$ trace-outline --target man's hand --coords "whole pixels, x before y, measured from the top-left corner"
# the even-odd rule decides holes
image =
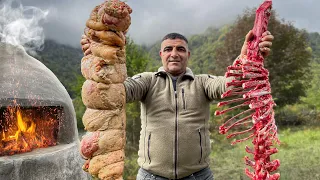
[[[273,39],[274,39],[274,36],[268,31],[267,31],[263,33],[262,36],[261,42],[259,44],[260,50],[262,54],[263,57],[267,57],[270,53]],[[241,55],[246,55],[247,53],[247,44],[250,39],[253,38],[253,33],[251,29],[246,36],[245,39],[244,43],[241,50]]]
[[[91,53],[90,45],[90,41],[88,37],[86,35],[82,35],[80,43],[82,48],[82,50],[84,53],[84,55],[87,55]]]

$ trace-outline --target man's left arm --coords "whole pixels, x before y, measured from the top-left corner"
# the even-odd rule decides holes
[[[226,83],[231,81],[234,79],[233,77],[227,78],[223,76],[204,75],[201,76],[205,93],[207,96],[209,100],[220,99],[222,94],[228,90],[232,88],[231,87],[229,88],[226,87]]]

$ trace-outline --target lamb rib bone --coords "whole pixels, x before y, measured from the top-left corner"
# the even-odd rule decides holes
[[[280,162],[278,159],[271,161],[269,156],[278,152],[278,148],[272,148],[274,143],[281,144],[277,136],[277,128],[275,123],[273,106],[275,106],[271,93],[271,88],[268,76],[269,76],[269,71],[264,68],[264,58],[259,50],[259,44],[261,41],[262,35],[267,29],[268,21],[271,14],[271,10],[272,0],[265,0],[256,11],[256,16],[253,29],[254,39],[248,42],[248,47],[247,54],[239,57],[233,64],[227,68],[226,77],[235,77],[235,79],[225,85],[234,88],[222,94],[221,98],[232,97],[238,95],[242,95],[242,98],[234,99],[218,103],[218,107],[240,103],[234,106],[224,110],[219,110],[215,112],[216,115],[220,115],[243,106],[249,107],[250,108],[232,117],[219,127],[219,131],[221,134],[225,134],[235,127],[247,126],[249,124],[253,125],[250,128],[239,132],[234,132],[227,135],[227,138],[235,137],[241,134],[251,133],[246,137],[241,139],[237,139],[231,144],[234,144],[253,138],[253,148],[246,146],[245,150],[250,154],[253,154],[253,160],[246,156],[245,159],[245,164],[251,167],[255,171],[251,173],[248,168],[245,169],[245,173],[251,180],[277,180],[281,177],[279,173],[271,174],[273,172],[280,166]],[[240,116],[247,115],[244,117]]]

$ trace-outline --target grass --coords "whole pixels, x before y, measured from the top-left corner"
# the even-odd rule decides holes
[[[280,180],[320,180],[320,127],[316,128],[297,127],[295,128],[288,128],[279,130],[279,138],[281,142],[281,146],[278,146],[279,152],[271,156],[271,159],[280,159],[281,165],[277,171],[281,174]],[[230,141],[226,141],[223,135],[215,135],[221,140],[212,142],[211,164],[211,168],[213,171],[216,180],[250,180],[244,173],[245,165],[243,160],[244,156],[249,155],[245,151],[244,146],[252,144],[249,140],[236,145],[235,146],[229,145]],[[129,180],[134,180],[138,169],[137,160],[137,153],[132,153],[131,157],[126,157],[124,179]]]
[[[278,147],[279,151],[277,154],[270,156],[274,159],[280,159],[281,165],[277,172],[281,173],[281,180],[320,180],[320,128],[308,128],[292,129],[288,128],[283,130],[279,130],[279,137],[282,144]],[[234,146],[224,146],[222,150],[219,145],[212,144],[211,167],[217,180],[244,180],[248,179],[244,173],[245,166],[244,164],[243,157],[250,154],[246,153],[244,149],[245,145],[250,145],[251,141],[247,141]]]

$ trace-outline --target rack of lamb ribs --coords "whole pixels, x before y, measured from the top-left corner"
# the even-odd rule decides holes
[[[233,86],[233,88],[222,95],[222,98],[228,97],[232,97],[232,99],[218,103],[218,107],[229,105],[238,104],[225,110],[219,110],[215,112],[217,116],[241,107],[248,107],[250,108],[228,119],[224,124],[220,126],[219,131],[222,134],[226,134],[229,130],[250,125],[251,127],[243,131],[230,133],[226,138],[231,138],[237,136],[250,133],[247,137],[235,140],[232,144],[234,144],[253,138],[253,148],[246,146],[246,152],[253,155],[253,160],[246,156],[245,161],[246,165],[250,166],[255,172],[251,172],[247,167],[245,170],[246,175],[253,180],[277,180],[281,177],[279,173],[270,174],[273,172],[280,166],[280,162],[278,159],[271,161],[270,156],[271,155],[278,152],[277,148],[273,147],[274,143],[281,144],[277,136],[277,128],[275,123],[273,106],[275,106],[271,93],[271,88],[268,76],[269,76],[268,70],[264,68],[264,58],[259,50],[259,44],[261,41],[262,33],[267,30],[268,21],[271,14],[271,10],[272,0],[266,0],[257,10],[253,30],[254,38],[248,42],[248,47],[247,54],[238,58],[233,64],[227,68],[226,77],[234,77],[234,80],[226,84],[227,88]],[[236,98],[238,95],[242,95],[242,98]]]

